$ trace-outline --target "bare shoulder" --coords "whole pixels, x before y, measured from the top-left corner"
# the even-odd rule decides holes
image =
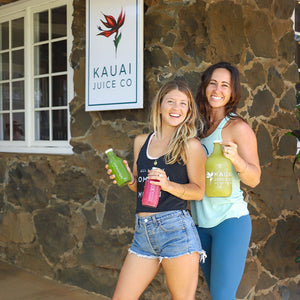
[[[231,130],[231,131],[244,133],[246,132],[253,131],[251,127],[249,126],[247,122],[246,122],[241,119],[234,119],[230,121],[228,126],[226,127]]]
[[[228,139],[229,137],[235,140],[254,137],[255,135],[253,130],[246,122],[241,119],[234,119],[229,122],[228,126],[224,127],[223,132],[224,130],[224,139]]]
[[[149,134],[140,134],[142,135],[137,135],[135,138],[134,143],[135,147],[139,148],[140,149],[142,147],[146,140]]]
[[[194,148],[201,146],[201,143],[199,139],[197,138],[190,138],[188,141],[188,146],[193,148],[196,147]]]
[[[204,149],[199,139],[197,138],[193,138],[188,140],[188,149],[189,153],[195,153],[199,155],[203,155],[206,156]]]
[[[137,143],[141,142],[145,142],[147,138],[149,135],[150,134],[139,134],[141,135],[137,135],[135,138],[136,142],[139,142]]]

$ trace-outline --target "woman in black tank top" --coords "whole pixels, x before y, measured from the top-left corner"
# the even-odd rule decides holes
[[[121,270],[119,279],[112,299],[138,299],[162,267],[166,276],[169,289],[173,299],[179,299],[194,300],[198,281],[199,260],[204,260],[206,255],[203,249],[194,224],[190,215],[186,210],[188,200],[201,200],[204,194],[205,184],[205,164],[206,156],[200,141],[196,138],[197,130],[202,129],[202,121],[198,119],[197,110],[190,90],[185,83],[178,81],[172,81],[165,84],[159,91],[154,100],[151,113],[151,124],[153,128],[153,133],[136,136],[134,143],[134,158],[132,172],[126,160],[124,161],[133,179],[128,185],[131,190],[137,192],[137,202],[134,240]],[[161,191],[158,206],[154,208],[141,205],[145,182],[147,178],[154,184],[161,187]],[[106,166],[111,179],[116,183],[110,169]],[[158,169],[151,169],[154,165]]]

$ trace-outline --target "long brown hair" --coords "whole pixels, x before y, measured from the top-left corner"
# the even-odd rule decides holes
[[[204,137],[211,125],[211,122],[209,118],[211,112],[211,108],[209,104],[208,100],[206,96],[206,89],[211,79],[213,73],[216,69],[221,68],[228,70],[231,74],[231,85],[232,91],[231,98],[225,106],[225,115],[233,119],[238,118],[242,119],[236,112],[241,96],[241,92],[239,72],[237,68],[227,62],[219,62],[207,68],[202,75],[201,82],[195,99],[198,106],[199,112],[203,117],[205,121],[205,126],[204,124],[203,132],[200,131],[200,136]]]
[[[187,149],[188,145],[187,143],[189,139],[197,136],[197,130],[202,130],[203,125],[203,121],[199,117],[196,104],[192,95],[191,91],[185,82],[177,80],[173,80],[168,82],[161,87],[156,96],[153,102],[152,107],[150,118],[150,121],[154,131],[160,138],[161,134],[161,117],[160,110],[162,101],[166,94],[173,90],[178,90],[186,95],[188,99],[188,110],[187,115],[184,121],[177,127],[172,136],[170,141],[168,153],[167,151],[166,156],[166,164],[172,164],[181,160],[185,163],[187,162]]]

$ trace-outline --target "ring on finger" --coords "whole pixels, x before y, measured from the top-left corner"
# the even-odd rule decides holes
[[[160,172],[159,177],[163,177],[163,174],[161,173]]]

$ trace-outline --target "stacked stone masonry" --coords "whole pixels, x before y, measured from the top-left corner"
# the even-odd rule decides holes
[[[144,109],[97,112],[85,112],[85,0],[73,0],[74,8],[72,30],[74,36],[72,53],[69,61],[74,70],[75,97],[70,104],[73,155],[49,155],[0,153],[0,259],[47,277],[111,297],[115,286],[122,263],[132,239],[134,229],[135,195],[126,187],[120,188],[112,184],[106,175],[104,168],[107,161],[104,151],[111,146],[131,164],[133,159],[132,147],[134,138],[137,134],[150,131],[148,117],[150,104],[158,88],[169,79],[178,78],[187,81],[195,94],[202,72],[212,63],[224,60],[235,64],[241,73],[242,95],[239,112],[253,128],[257,136],[262,175],[260,185],[253,189],[243,187],[253,223],[253,231],[244,276],[238,291],[238,299],[272,300],[283,299],[295,300],[300,298],[300,265],[294,261],[299,252],[296,241],[300,234],[300,210],[299,206],[300,170],[298,163],[294,173],[292,164],[296,149],[296,140],[285,133],[300,126],[295,115],[295,84],[299,81],[298,68],[294,60],[295,53],[293,23],[291,19],[295,0],[193,0],[189,1],[161,0],[144,0]],[[141,299],[171,299],[162,270],[144,293]],[[210,299],[207,287],[201,272],[197,292],[197,299]],[[14,1],[0,1],[2,5]]]

